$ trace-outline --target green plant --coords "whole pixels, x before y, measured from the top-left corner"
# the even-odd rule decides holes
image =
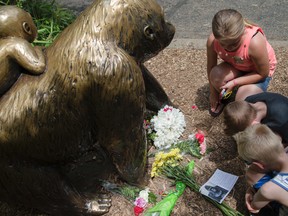
[[[38,45],[45,46],[49,46],[64,29],[71,23],[75,20],[76,16],[73,12],[65,8],[59,6],[54,0],[50,1],[28,0],[7,0],[5,1],[0,1],[0,5],[16,5],[21,8],[30,13],[33,18],[38,30],[38,37],[33,44]]]

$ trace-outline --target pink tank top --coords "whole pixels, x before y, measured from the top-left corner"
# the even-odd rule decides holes
[[[260,27],[256,26],[251,26],[253,27],[246,27],[245,32],[244,39],[240,47],[235,51],[231,52],[227,51],[223,48],[221,46],[218,41],[219,40],[214,39],[214,49],[215,51],[222,60],[229,63],[238,70],[245,72],[249,72],[254,71],[256,70],[255,66],[248,53],[249,46],[252,38],[258,31],[262,33],[264,35],[263,31]],[[274,50],[267,40],[266,41],[266,45],[268,53],[269,61],[269,76],[271,77],[273,74],[276,68],[276,64],[277,62]]]

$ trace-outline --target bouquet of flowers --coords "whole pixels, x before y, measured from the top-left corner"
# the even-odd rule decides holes
[[[157,199],[156,195],[147,188],[143,190],[135,186],[132,186],[127,184],[121,185],[117,185],[113,183],[106,181],[102,181],[102,185],[105,189],[114,193],[122,195],[123,197],[134,204],[134,215],[137,216],[141,214],[145,209],[148,205],[148,203],[150,203],[155,204]]]
[[[170,179],[176,180],[174,181],[177,182],[182,182],[188,187],[195,192],[199,193],[200,186],[197,182],[193,174],[191,176],[191,171],[187,172],[187,166],[180,165],[176,166],[170,166],[168,163],[161,168],[161,175],[162,175]],[[230,207],[227,203],[223,202],[221,204],[213,200],[206,196],[202,197],[211,203],[215,206],[221,211],[223,215],[228,216],[244,216],[243,214],[234,209]],[[192,161],[188,164],[188,168],[190,163],[194,163],[194,161]],[[192,172],[194,168],[194,166],[193,165]]]
[[[206,152],[206,141],[205,136],[203,131],[199,130],[198,131],[198,132],[194,134],[189,135],[188,140],[181,141],[175,144],[174,147],[180,148],[181,152],[190,154],[192,156],[196,156],[194,157],[201,158]]]
[[[198,130],[198,132],[194,134],[190,135],[189,135],[188,139],[194,141],[196,141],[198,143],[199,149],[199,153],[202,155],[206,153],[206,141],[205,136],[203,132],[204,131]]]
[[[177,109],[167,105],[162,109],[160,110],[156,116],[153,116],[151,120],[144,120],[144,126],[147,132],[148,136],[148,141],[152,142],[155,147],[160,150],[168,150],[174,148],[178,148],[183,153],[187,153],[200,159],[206,152],[206,140],[203,131],[199,130],[194,134],[190,135],[187,140],[179,141],[179,137],[180,138],[185,129],[186,125],[183,113]]]
[[[166,177],[175,181],[176,187],[182,186],[181,189],[176,190],[173,196],[168,196],[158,203],[153,207],[149,209],[145,212],[145,216],[161,215],[165,216],[169,216],[174,207],[177,200],[182,194],[186,186],[195,192],[199,194],[200,184],[196,180],[193,173],[195,162],[192,160],[185,166],[179,163],[171,163],[163,162],[161,167],[158,162],[157,174]],[[213,200],[206,196],[202,197],[214,205],[226,216],[244,216],[243,214],[232,208],[227,204],[225,202],[219,203]]]
[[[166,197],[159,202],[153,207],[147,210],[144,215],[147,216],[152,216],[156,215],[163,216],[169,216],[173,209],[176,204],[176,203],[179,198],[184,192],[186,186],[183,182],[179,181],[178,181],[176,182],[175,183],[176,188],[175,190],[170,192]],[[152,168],[151,177],[153,177],[159,174],[162,174],[166,166],[173,167],[177,167],[182,159],[182,157],[180,154],[180,149],[176,148],[175,148],[166,153],[160,152],[155,156],[155,160],[153,163]],[[187,175],[191,175],[194,168],[194,161],[187,166]]]
[[[158,153],[155,155],[155,159],[152,165],[151,178],[152,178],[158,175],[159,172],[161,172],[161,168],[162,168],[164,164],[169,164],[170,166],[174,166],[178,165],[180,160],[182,160],[182,157],[180,153],[180,149],[176,148],[175,149],[171,149],[170,151],[165,153],[165,152],[162,151]]]
[[[183,114],[180,110],[167,105],[165,107],[160,110],[159,110],[158,114],[151,119],[152,128],[153,128],[150,132],[155,133],[154,140],[154,146],[159,149],[166,149],[171,147],[171,145],[178,142],[178,140],[184,131],[186,126],[185,119]],[[149,134],[149,130],[148,133]]]
[[[139,192],[139,196],[135,199],[134,204],[134,212],[135,216],[137,216],[142,213],[147,205],[149,200],[148,201],[149,194],[149,190],[147,187],[146,189]]]

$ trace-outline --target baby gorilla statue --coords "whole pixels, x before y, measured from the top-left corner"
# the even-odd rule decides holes
[[[16,82],[22,72],[34,74],[40,74],[44,72],[45,68],[45,58],[43,53],[40,47],[34,47],[30,44],[36,39],[37,35],[37,29],[34,23],[30,14],[23,10],[15,6],[1,6],[0,9],[0,77],[0,96],[7,92],[12,85]],[[23,69],[28,70],[23,72]]]

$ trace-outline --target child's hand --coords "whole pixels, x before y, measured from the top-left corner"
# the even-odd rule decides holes
[[[259,212],[261,210],[257,210],[253,208],[252,208],[251,204],[253,200],[254,193],[255,193],[253,189],[254,188],[249,187],[246,192],[245,196],[245,200],[246,206],[249,211],[249,212],[254,213],[255,213],[255,214]]]
[[[233,84],[236,82],[233,80],[228,81],[225,85],[224,85],[219,88],[221,89],[225,89],[227,93],[228,92],[229,92],[233,90],[233,88],[237,85]]]

